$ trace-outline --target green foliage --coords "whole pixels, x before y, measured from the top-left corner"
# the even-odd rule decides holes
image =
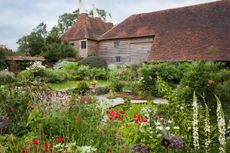
[[[76,71],[80,79],[84,79],[89,80],[90,78],[90,67],[89,66],[81,65],[80,65],[77,70],[78,71]]]
[[[11,83],[12,83],[16,80],[15,79],[14,73],[13,73],[6,71],[0,71],[0,85]]]
[[[53,83],[61,82],[66,81],[68,77],[68,73],[66,71],[55,69],[45,69],[43,72],[42,76],[39,77],[43,77],[46,78],[48,82]]]
[[[168,85],[168,83],[164,81],[161,77],[157,77],[156,84],[156,96],[167,98],[168,97],[172,94],[172,87]]]
[[[67,44],[56,43],[52,43],[47,46],[47,51],[46,49],[43,53],[43,55],[47,60],[49,62],[54,63],[61,59],[68,57],[76,57],[76,50],[71,45]]]
[[[58,26],[61,32],[62,33],[63,33],[68,30],[69,27],[73,26],[73,23],[74,25],[76,19],[78,18],[79,14],[79,9],[71,13],[64,13],[63,15],[59,16],[58,22]]]
[[[19,46],[18,49],[18,51],[23,52],[28,55],[34,56],[36,55],[40,55],[45,49],[46,51],[46,43],[47,29],[46,31],[47,25],[42,22],[34,29],[33,30],[29,35],[24,36],[17,41],[19,42],[17,42]]]
[[[6,46],[0,44],[0,70],[4,70],[7,66],[6,62],[5,61],[5,56],[10,55],[12,54],[12,50],[8,49]]]
[[[172,86],[174,84],[178,83],[182,77],[182,73],[180,73],[179,68],[178,70],[176,64],[170,63],[151,63],[149,64],[144,64],[139,68],[137,72],[140,79],[141,87],[142,91],[146,92],[146,91],[151,94],[154,95],[156,94],[155,88],[157,79],[157,76],[161,77],[161,78]]]
[[[34,79],[34,75],[32,71],[28,70],[25,70],[21,71],[19,74],[18,72],[17,78],[20,80],[33,80]]]
[[[82,94],[80,95],[85,94],[86,94],[87,90],[88,92],[90,88],[89,87],[88,83],[84,81],[82,81],[78,83],[77,89],[78,93]]]
[[[104,68],[91,68],[90,71],[90,77],[91,79],[102,80],[106,80],[107,78],[107,70]]]
[[[107,68],[107,64],[106,60],[103,59],[103,58],[95,56],[91,56],[86,58],[85,58],[80,61],[79,64],[87,65],[91,67],[102,68]]]

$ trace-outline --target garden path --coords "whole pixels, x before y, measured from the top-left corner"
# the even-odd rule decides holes
[[[107,95],[101,95],[97,96],[97,99],[101,101],[108,102],[112,103],[114,107],[115,106],[116,106],[124,103],[124,99],[119,97],[114,99],[109,99],[108,100]],[[169,102],[165,99],[159,98],[154,98],[153,101],[155,104],[166,104]],[[147,102],[147,100],[131,100],[131,103],[136,104],[134,103],[138,104]]]

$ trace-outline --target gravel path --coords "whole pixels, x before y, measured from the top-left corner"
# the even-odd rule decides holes
[[[101,96],[97,96],[97,99],[101,101],[108,102],[112,102],[114,107],[115,106],[116,106],[124,103],[124,99],[123,98],[107,99],[107,95],[99,95]],[[168,102],[167,100],[160,98],[157,98],[153,99],[153,102],[156,104],[167,104]],[[131,100],[131,103],[143,103],[147,102],[147,100]]]

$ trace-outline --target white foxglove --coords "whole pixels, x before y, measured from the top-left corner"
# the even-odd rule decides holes
[[[216,95],[217,105],[217,119],[219,134],[219,139],[218,139],[220,144],[219,151],[220,149],[220,153],[224,153],[226,152],[225,149],[225,143],[226,145],[225,137],[225,133],[226,131],[225,126],[225,122],[224,113],[222,108],[221,103],[218,97]]]
[[[206,138],[205,139],[205,143],[206,153],[210,152],[209,151],[208,148],[209,150],[209,144],[211,143],[210,134],[211,130],[210,129],[210,120],[209,109],[206,103],[205,105],[205,111],[206,111],[205,115],[206,113],[205,118],[205,134]]]
[[[195,93],[194,91],[193,98],[193,123],[192,121],[193,127],[193,144],[195,149],[198,150],[199,150],[199,135],[198,131],[199,133],[198,120],[198,105],[197,98],[195,94]]]

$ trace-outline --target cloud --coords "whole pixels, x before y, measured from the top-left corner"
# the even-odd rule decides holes
[[[43,22],[47,24],[49,29],[57,23],[58,17],[62,14],[66,12],[71,12],[78,9],[77,0],[0,0],[0,44],[6,44],[10,49],[16,50],[17,46],[16,41],[21,37],[30,33],[39,23]],[[92,9],[92,4],[95,4],[97,8],[102,8],[108,11],[112,14],[112,21],[117,24],[129,16],[133,14],[156,11],[164,9],[179,7],[184,6],[201,3],[215,1],[213,0],[151,0],[114,0],[116,1],[108,0],[82,0],[85,5],[86,9]]]

